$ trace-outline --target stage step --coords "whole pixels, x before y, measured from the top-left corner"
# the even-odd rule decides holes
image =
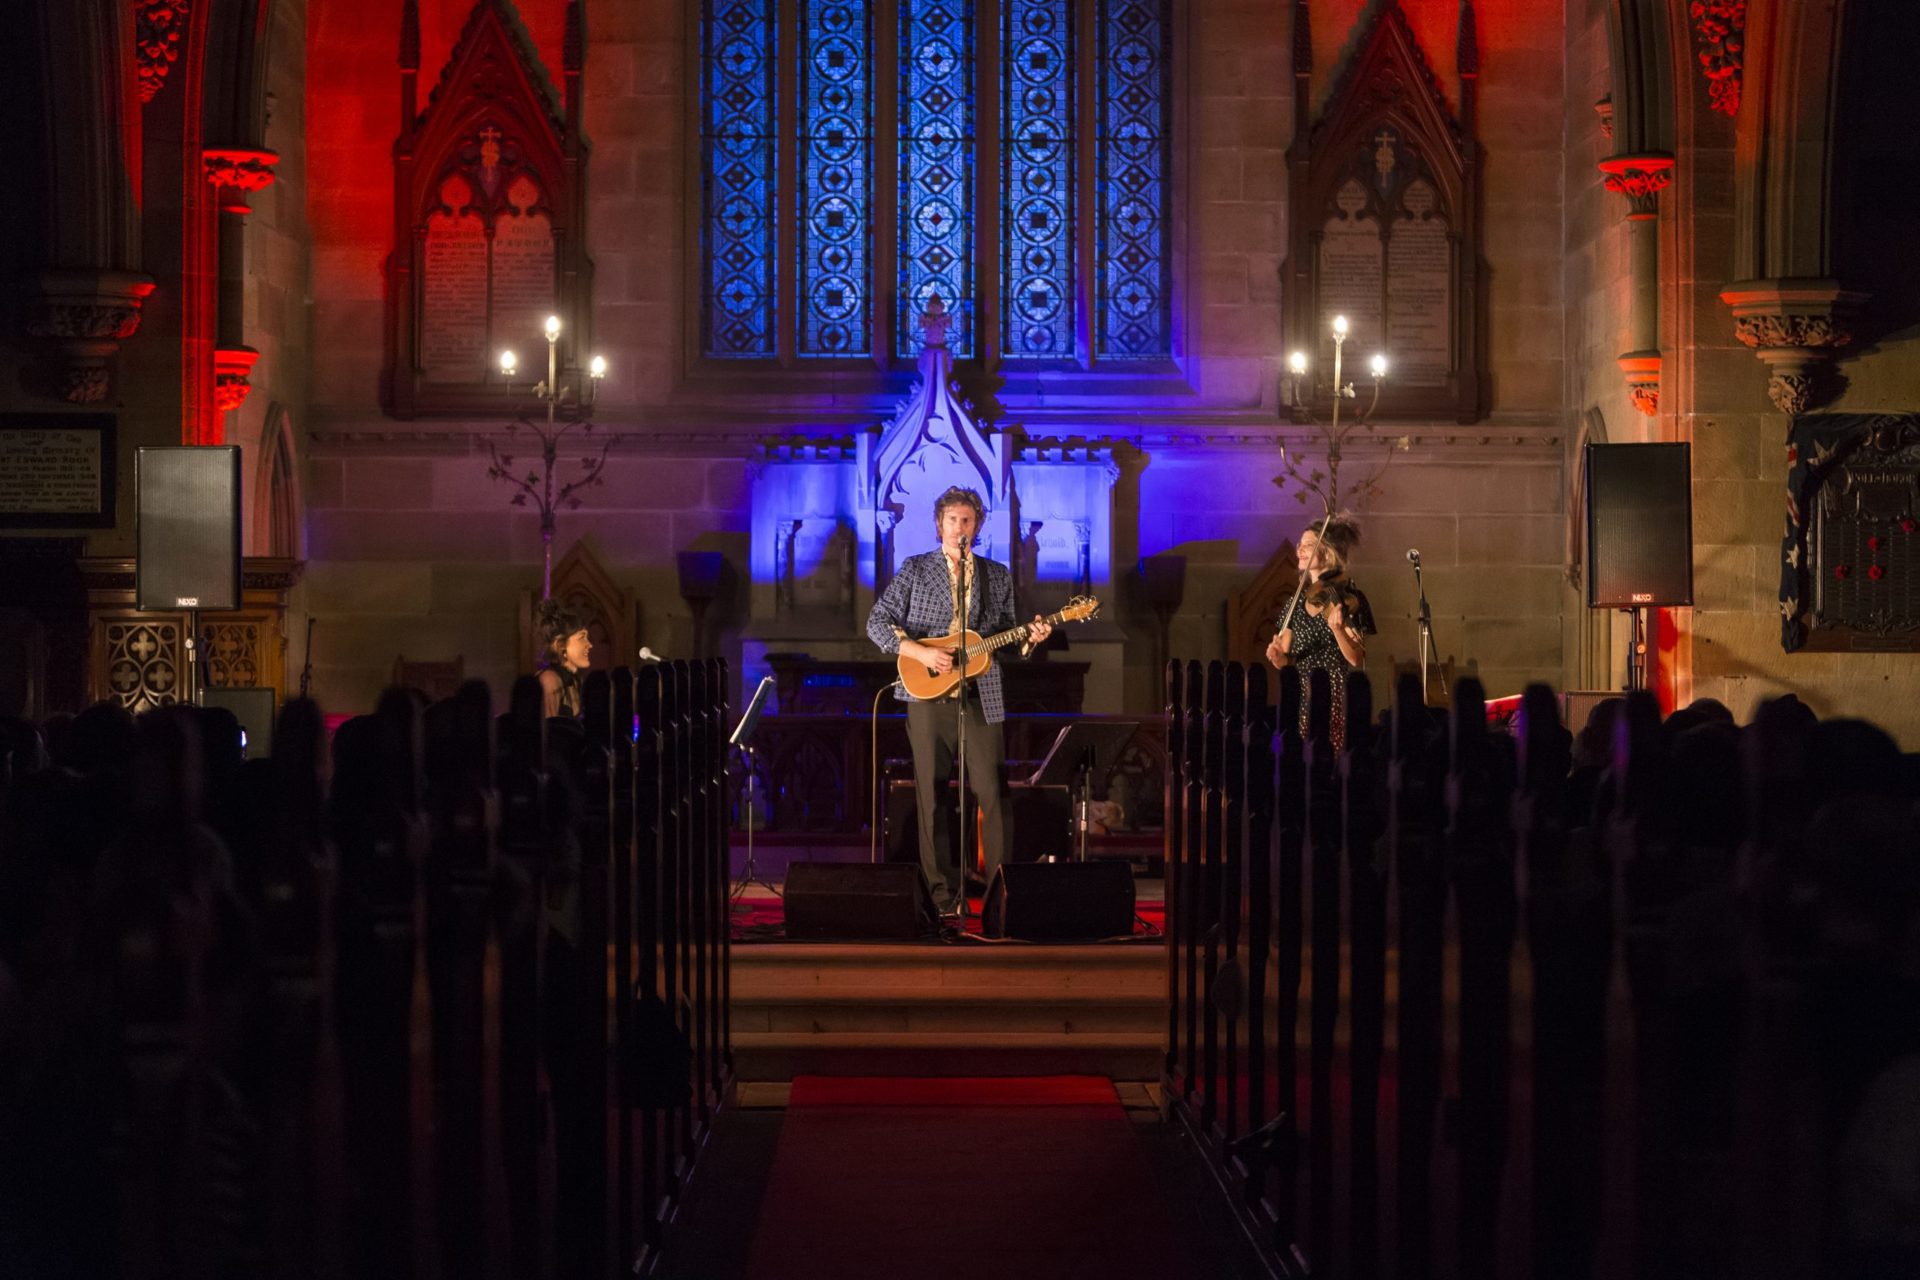
[[[1158,946],[1046,946],[1011,944],[942,947],[916,945],[798,944],[736,945],[732,951],[732,1032],[736,1079],[785,1080],[804,1073],[853,1074],[1007,1075],[1086,1072],[1130,1081],[1159,1078],[1165,1023],[1165,952]]]

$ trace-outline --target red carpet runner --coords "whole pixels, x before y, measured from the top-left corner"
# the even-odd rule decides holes
[[[1196,1280],[1129,1121],[1109,1080],[1093,1077],[942,1079],[800,1077],[794,1084],[748,1267],[748,1280],[861,1280],[865,1278],[1064,1280],[1086,1277]]]

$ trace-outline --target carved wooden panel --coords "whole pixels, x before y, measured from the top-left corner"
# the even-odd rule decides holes
[[[96,614],[93,622],[90,700],[116,699],[136,714],[178,701],[185,686],[184,640],[186,628],[186,615],[148,614],[130,610]]]
[[[402,40],[402,132],[395,150],[395,225],[389,278],[387,408],[396,416],[502,411],[525,399],[531,382],[545,375],[543,324],[549,314],[562,318],[559,357],[562,368],[571,368],[590,337],[590,263],[585,254],[581,183],[586,150],[580,131],[578,80],[582,48],[570,14],[564,107],[520,24],[492,0],[477,0],[424,111],[413,111],[418,42]],[[518,385],[497,367],[498,354],[510,349],[521,357]]]
[[[87,584],[89,639],[87,686],[89,700],[118,699],[135,713],[171,703],[181,698],[187,675],[185,644],[188,615],[183,612],[143,612],[134,606],[135,573],[131,558],[90,558],[82,561],[82,572]],[[204,683],[221,687],[261,687],[275,689],[278,703],[287,698],[285,596],[301,577],[303,562],[281,558],[251,557],[242,562],[243,607],[239,610],[201,613],[198,620]]]
[[[1783,647],[1787,649],[1902,651],[1920,650],[1920,415],[1807,415],[1795,420],[1788,444],[1789,483],[1787,532],[1782,552]]]
[[[1306,87],[1313,67],[1305,4],[1295,5],[1296,120],[1302,121],[1289,152],[1289,246],[1283,270],[1285,345],[1312,355],[1311,400],[1319,413],[1329,409],[1333,392],[1332,318],[1343,315],[1351,325],[1341,382],[1365,384],[1367,363],[1376,352],[1388,355],[1391,370],[1378,411],[1381,416],[1451,417],[1466,423],[1481,417],[1484,354],[1479,313],[1479,157],[1474,131],[1477,60],[1470,8],[1463,10],[1460,53],[1461,112],[1454,115],[1398,4],[1390,0],[1374,9],[1318,119],[1311,117]]]

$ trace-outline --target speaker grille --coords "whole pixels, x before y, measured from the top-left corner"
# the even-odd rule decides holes
[[[1595,607],[1624,608],[1692,604],[1690,481],[1690,446],[1685,443],[1589,444],[1585,454],[1588,549],[1588,605]]]
[[[137,518],[136,597],[142,610],[233,610],[241,606],[240,539],[240,450],[234,446],[140,448],[136,458]]]

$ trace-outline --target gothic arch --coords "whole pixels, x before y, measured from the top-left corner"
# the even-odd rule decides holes
[[[275,401],[269,404],[263,426],[253,491],[255,498],[250,517],[251,543],[257,556],[294,559],[305,558],[305,509],[300,456],[291,412]]]

